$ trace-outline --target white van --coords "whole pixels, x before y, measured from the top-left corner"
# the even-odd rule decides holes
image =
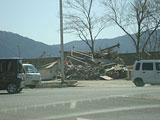
[[[160,60],[138,60],[140,61],[135,61],[135,64],[133,65],[132,80],[135,85],[139,87],[141,87],[145,85],[146,84],[160,84]]]
[[[25,86],[29,86],[31,88],[35,88],[36,86],[41,84],[41,76],[37,69],[35,68],[36,67],[31,64],[23,64],[23,65],[25,72],[26,79],[25,84]]]

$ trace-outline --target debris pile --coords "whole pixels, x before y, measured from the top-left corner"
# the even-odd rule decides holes
[[[99,79],[100,74],[101,73],[97,71],[99,71],[96,67],[92,67],[88,65],[89,66],[85,65],[87,66],[77,65],[70,65],[72,66],[67,66],[65,67],[65,71],[66,79],[75,80],[90,80],[95,79],[93,80]]]
[[[84,66],[80,65],[65,65],[65,73],[66,79],[73,80],[95,80],[104,79],[111,80],[112,78],[115,79],[128,77],[126,76],[127,74],[127,70],[125,66],[117,64],[105,64],[105,65],[101,63],[99,63],[95,66],[87,65]]]
[[[111,62],[107,63],[103,62],[98,62],[94,61],[92,55],[88,54],[90,53],[78,52],[72,52],[74,51],[68,52],[66,59],[67,62],[65,62],[65,75],[66,79],[71,80],[98,80],[102,79],[109,80],[123,78],[127,77],[127,69],[124,64],[123,60],[116,55],[115,53],[107,51],[108,52],[104,51],[109,49],[105,49],[105,50],[99,52],[95,52],[95,54],[94,58],[102,60],[107,59]],[[120,45],[118,44],[117,44],[116,47]]]

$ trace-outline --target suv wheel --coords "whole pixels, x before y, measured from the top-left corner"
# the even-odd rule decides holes
[[[143,87],[145,84],[142,79],[136,79],[135,78],[134,83],[137,87]]]
[[[9,85],[8,83],[7,90],[9,94],[13,94],[17,92],[17,85],[14,83],[10,83]]]

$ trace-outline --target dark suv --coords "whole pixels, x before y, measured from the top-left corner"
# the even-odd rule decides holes
[[[25,86],[25,81],[24,70],[22,66],[22,60],[18,59],[0,59],[0,90],[6,90],[11,94],[20,92]]]

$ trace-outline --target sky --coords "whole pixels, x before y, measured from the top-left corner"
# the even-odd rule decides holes
[[[21,35],[22,36],[30,38],[36,41],[42,42],[49,45],[60,44],[60,35],[59,31],[60,27],[59,12],[59,0],[0,0],[0,31],[4,31],[16,33]],[[116,26],[111,26],[113,27],[108,27],[102,31],[98,38],[98,39],[105,38],[113,38],[124,35],[125,34],[121,29]],[[70,42],[75,40],[79,40],[79,38],[78,38],[72,34],[64,34],[64,43]],[[96,5],[96,10],[97,14],[102,13],[102,9],[98,9],[102,6]]]

